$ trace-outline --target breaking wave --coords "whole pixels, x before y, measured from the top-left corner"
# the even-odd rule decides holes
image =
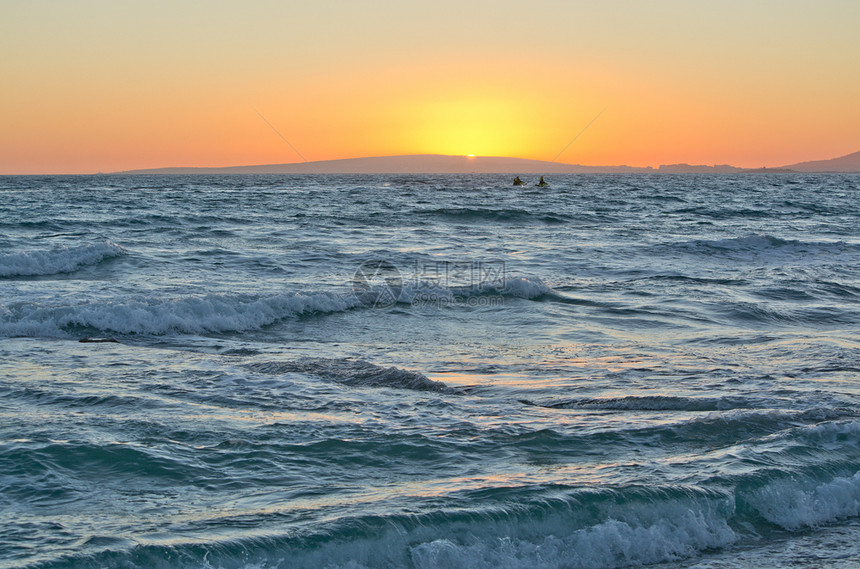
[[[838,477],[825,481],[786,479],[772,482],[760,489],[753,491],[745,498],[766,520],[788,530],[797,530],[807,527],[813,527],[839,520],[860,516],[860,470],[851,476]]]
[[[164,300],[150,298],[54,307],[28,305],[12,308],[0,306],[0,336],[64,336],[78,329],[124,334],[161,335],[176,333],[197,334],[257,330],[285,319],[305,314],[345,311],[359,305],[354,296],[331,293],[295,293],[256,298],[249,295],[211,295]]]
[[[468,286],[453,286],[445,287],[428,283],[404,286],[398,297],[398,302],[410,304],[421,301],[434,300],[449,301],[453,302],[459,299],[496,296],[534,300],[547,295],[558,294],[537,276],[517,276],[503,278],[493,282],[484,282]]]
[[[476,490],[496,505],[477,508],[447,508],[420,514],[385,514],[342,517],[304,531],[284,535],[249,532],[237,539],[196,542],[134,543],[124,540],[88,544],[90,550],[51,563],[50,567],[105,566],[143,567],[162,566],[168,558],[176,567],[269,567],[375,569],[413,568],[436,569],[456,567],[526,569],[589,569],[629,567],[684,560],[727,547],[772,530],[753,521],[760,518],[782,530],[794,531],[858,515],[860,508],[860,472],[850,477],[838,477],[813,485],[772,479],[756,491],[717,491],[685,486],[643,487],[634,485],[600,489],[556,488],[524,499],[522,487]],[[466,505],[474,498],[467,491],[461,498]],[[165,475],[172,475],[173,465],[166,465]],[[221,524],[231,520],[219,518]]]
[[[359,294],[326,292],[300,292],[266,296],[213,294],[202,296],[188,296],[166,300],[150,297],[100,302],[93,301],[76,305],[53,306],[44,304],[0,305],[0,336],[64,336],[76,330],[123,334],[153,335],[222,333],[258,330],[281,321],[301,315],[335,313],[357,308],[379,307],[378,298],[388,298],[391,292],[386,286]],[[503,284],[474,287],[403,287],[396,302],[408,304],[428,300],[454,303],[464,297],[496,296],[532,299],[551,293],[552,289],[535,276],[506,279]]]
[[[98,264],[104,260],[120,256],[125,253],[125,249],[109,241],[96,244],[61,248],[45,251],[37,251],[13,253],[0,255],[0,277],[15,277],[40,276],[69,273],[74,272],[84,267]]]
[[[650,490],[632,487],[619,490],[568,492],[524,503],[502,502],[496,508],[468,509],[447,509],[419,515],[400,514],[345,517],[306,533],[287,535],[252,535],[237,540],[203,543],[138,544],[119,551],[113,543],[101,552],[65,559],[70,565],[142,567],[161,566],[167,557],[181,562],[181,567],[268,567],[376,569],[408,568],[439,569],[451,567],[529,569],[590,569],[623,567],[689,558],[704,550],[725,547],[738,539],[728,523],[734,508],[728,496],[695,490],[661,488]],[[511,488],[512,499],[521,489]]]

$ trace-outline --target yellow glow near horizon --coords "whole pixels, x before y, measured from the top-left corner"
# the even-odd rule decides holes
[[[119,3],[97,0],[62,3],[34,0],[6,3],[0,10],[0,71],[0,173],[88,172],[169,166],[210,166],[294,162],[300,159],[255,113],[256,108],[309,160],[400,154],[492,155],[551,160],[599,110],[608,109],[558,161],[585,164],[729,163],[740,166],[777,166],[807,159],[829,158],[860,150],[860,74],[854,73],[860,46],[860,2],[784,0],[776,11],[770,3],[619,0],[608,4],[535,0],[527,5],[512,1],[390,3],[386,1],[290,3],[268,0],[241,5],[223,1],[204,3]]]
[[[539,135],[530,124],[536,115],[525,103],[502,98],[494,99],[488,96],[471,99],[443,99],[436,101],[420,101],[413,110],[413,127],[405,139],[406,143],[412,145],[422,153],[437,153],[454,155],[477,154],[488,156],[515,156],[529,151],[535,144]]]

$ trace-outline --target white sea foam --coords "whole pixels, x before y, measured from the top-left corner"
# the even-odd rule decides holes
[[[13,253],[0,255],[0,277],[41,276],[74,272],[86,266],[94,265],[106,259],[119,256],[125,253],[125,249],[109,241],[101,243],[71,247],[66,247],[45,251],[36,251]]]
[[[526,539],[498,536],[478,538],[467,544],[456,543],[450,539],[440,539],[418,545],[411,549],[411,557],[415,567],[430,569],[465,567],[476,568],[545,569],[570,568],[595,569],[647,564],[691,557],[703,549],[723,547],[735,542],[736,536],[723,519],[688,510],[679,515],[668,517],[650,525],[643,525],[612,519],[591,527],[574,531],[568,535],[547,535],[541,539]]]
[[[773,482],[753,492],[747,499],[767,520],[789,530],[811,527],[843,519],[860,516],[860,471],[849,477],[838,477],[826,482],[805,481],[790,479]]]
[[[554,292],[552,288],[545,284],[538,276],[509,276],[511,277],[500,278],[498,282],[482,282],[469,286],[451,286],[447,287],[431,283],[408,284],[401,290],[398,301],[404,303],[414,303],[418,301],[439,300],[453,303],[458,299],[465,299],[486,296],[497,296],[519,298],[531,300]]]
[[[56,307],[32,306],[17,307],[14,311],[7,306],[0,315],[0,336],[62,336],[73,327],[94,328],[100,331],[127,334],[160,335],[174,333],[203,333],[257,330],[281,320],[303,314],[318,312],[323,313],[343,311],[357,306],[358,302],[353,296],[322,292],[318,293],[296,293],[262,297],[219,295],[211,295],[164,300],[146,299]]]
[[[289,556],[295,567],[360,568],[367,567],[394,568],[408,566],[420,569],[451,569],[467,567],[471,569],[589,569],[635,566],[689,558],[704,550],[724,547],[736,542],[737,536],[720,514],[709,509],[697,510],[675,504],[653,504],[649,507],[660,514],[650,521],[630,519],[608,519],[592,526],[576,529],[564,518],[537,519],[512,526],[500,520],[488,519],[434,526],[422,525],[412,529],[395,528],[371,540],[335,542],[320,550],[298,552]]]
[[[159,335],[177,333],[197,334],[257,330],[282,320],[303,314],[340,312],[354,308],[375,308],[379,299],[374,294],[358,296],[348,293],[318,292],[298,292],[262,297],[243,295],[222,295],[189,296],[165,300],[161,298],[129,298],[105,302],[62,306],[39,304],[22,305],[14,308],[0,304],[0,336],[63,336],[71,328],[78,327],[123,334]],[[467,293],[475,296],[494,294],[524,298],[533,298],[552,290],[537,277],[523,277],[510,281],[502,289],[469,289]],[[429,293],[427,289],[403,289],[398,302],[412,302]],[[451,288],[440,287],[431,291],[431,297],[454,301],[460,293]]]
[[[410,529],[391,519],[369,537],[335,539],[313,548],[293,548],[288,546],[278,552],[277,557],[296,568],[358,569],[414,567],[418,569],[607,569],[644,565],[690,558],[705,550],[722,548],[737,542],[737,536],[725,519],[732,511],[710,501],[682,501],[643,503],[617,511],[618,515],[584,527],[573,521],[574,512],[518,520],[494,513],[474,513],[466,518],[458,514],[446,520],[441,512]],[[362,525],[362,534],[367,534],[369,526]]]
[[[529,299],[533,299],[553,292],[551,287],[545,284],[540,278],[533,276],[517,277],[507,278],[502,293],[519,298]]]

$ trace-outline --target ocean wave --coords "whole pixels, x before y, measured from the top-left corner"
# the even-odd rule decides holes
[[[288,362],[269,362],[248,364],[254,371],[277,375],[297,372],[322,377],[341,384],[360,387],[382,387],[425,391],[450,392],[454,391],[442,382],[431,380],[421,373],[394,367],[382,367],[363,360],[323,358],[312,358],[308,357]]]
[[[506,278],[504,287],[499,291],[503,294],[525,299],[535,299],[545,295],[550,295],[554,293],[553,289],[539,278],[524,276],[522,277]]]
[[[607,431],[543,429],[530,432],[494,434],[487,439],[488,449],[513,444],[518,451],[533,456],[551,456],[562,454],[567,457],[600,455],[602,449],[621,448],[627,449],[658,445],[673,448],[679,445],[706,450],[745,443],[753,444],[778,435],[786,439],[771,441],[780,448],[791,449],[811,446],[800,438],[808,436],[806,429],[825,421],[837,421],[856,418],[856,411],[844,408],[814,408],[802,410],[780,409],[749,409],[741,408],[722,411],[680,410],[698,414],[692,416],[680,415],[654,423],[640,424],[632,423],[626,427]],[[617,408],[601,409],[612,413],[631,409]],[[628,402],[639,407],[650,407],[645,405]],[[593,413],[594,408],[584,407]]]
[[[0,256],[0,277],[12,277],[41,276],[68,273],[74,272],[84,267],[98,264],[104,260],[120,256],[125,253],[125,249],[109,241],[102,243],[53,249],[48,251],[36,251],[4,254]]]
[[[858,313],[852,310],[834,306],[809,305],[801,303],[787,307],[774,304],[770,305],[762,303],[744,302],[732,302],[713,307],[716,315],[733,323],[770,324],[795,324],[818,325],[853,324],[857,322]]]
[[[387,286],[372,288],[357,293],[299,292],[267,296],[213,294],[202,296],[189,296],[166,300],[149,297],[58,306],[40,304],[0,305],[0,336],[66,337],[80,332],[89,335],[94,331],[102,333],[153,335],[222,333],[258,330],[286,319],[303,315],[342,312],[350,309],[384,307],[392,304],[379,299],[390,300],[396,294],[396,303],[411,304],[427,300],[452,305],[465,298],[496,296],[534,299],[553,291],[537,277],[509,278],[499,285],[489,284],[471,287],[406,286],[392,293],[392,288]]]
[[[851,476],[837,477],[826,481],[806,480],[794,478],[774,481],[744,496],[745,500],[770,522],[788,530],[796,530],[808,527],[814,527],[840,520],[860,516],[860,470]]]
[[[345,517],[289,535],[253,534],[232,540],[182,542],[171,536],[170,542],[130,544],[120,550],[117,543],[93,544],[89,552],[66,557],[64,565],[144,567],[276,567],[346,569],[440,569],[453,567],[527,569],[590,569],[634,566],[685,559],[707,550],[724,548],[738,539],[728,523],[734,509],[731,497],[692,490],[688,492],[662,489],[645,492],[633,487],[632,492],[618,491],[575,492],[557,497],[538,498],[531,503],[505,503],[486,508],[449,508],[421,514],[398,514]],[[220,516],[218,523],[230,524],[231,520]]]
[[[724,549],[752,535],[756,538],[773,531],[794,531],[860,516],[860,473],[816,479],[799,471],[742,474],[734,484],[708,488],[697,485],[645,486],[637,483],[578,489],[567,485],[478,487],[452,495],[444,502],[433,496],[434,507],[422,507],[425,498],[413,497],[412,513],[345,515],[283,534],[250,531],[235,539],[180,539],[170,535],[169,541],[141,543],[95,540],[67,558],[29,567],[67,566],[272,567],[389,569],[408,567],[431,569],[458,567],[528,569],[610,568],[647,565],[693,558],[707,551]],[[105,450],[75,444],[69,449],[53,444],[40,449],[38,464],[88,472],[108,471],[113,476],[134,476],[144,463],[147,475],[170,484],[188,484],[212,474],[205,469],[186,471],[170,461],[142,462],[135,454],[146,450],[110,444]],[[212,520],[201,520],[207,536],[218,535],[212,528],[263,525],[266,516],[285,516],[275,505],[249,519],[247,512],[237,512],[235,518],[220,512]],[[308,359],[307,365],[331,365]],[[38,488],[22,487],[22,491],[35,492]]]
[[[772,209],[768,208],[752,209],[754,208],[739,208],[735,209],[722,207],[718,208],[711,206],[699,205],[701,206],[683,207],[669,211],[672,214],[692,214],[706,218],[719,220],[740,218],[741,219],[769,218],[773,217],[774,213]]]
[[[747,409],[772,405],[773,400],[755,400],[743,397],[689,397],[656,395],[654,396],[635,396],[569,399],[561,401],[535,402],[524,400],[524,403],[548,408],[565,409],[574,409],[579,408],[592,409],[643,411],[686,411],[699,412],[722,411],[740,409]]]
[[[563,214],[543,212],[532,212],[527,210],[515,208],[504,208],[500,209],[465,207],[447,207],[445,208],[421,209],[414,210],[412,213],[416,215],[432,216],[459,222],[482,222],[505,223],[533,223],[560,224],[569,222],[570,218]]]
[[[713,240],[695,240],[671,244],[667,246],[689,253],[712,256],[712,255],[734,256],[756,254],[792,256],[811,253],[828,253],[837,254],[857,248],[857,246],[841,241],[804,241],[785,239],[765,234],[755,234],[738,237]]]
[[[484,282],[466,286],[441,286],[430,283],[406,284],[399,293],[398,302],[409,304],[413,304],[420,301],[447,301],[453,303],[458,300],[492,296],[498,296],[531,300],[537,299],[543,296],[557,294],[551,287],[535,276],[512,276],[498,279],[498,281]]]
[[[469,539],[443,538],[411,547],[410,555],[415,567],[430,569],[445,567],[470,567],[491,569],[498,567],[527,568],[576,568],[589,569],[621,567],[679,560],[695,556],[701,550],[725,547],[737,539],[723,519],[688,509],[649,525],[643,525],[612,519],[586,529],[577,530],[567,535],[557,535],[548,527],[549,534],[542,538],[525,539],[509,536],[497,536],[492,539]]]
[[[320,292],[316,293],[297,293],[259,297],[247,295],[211,295],[164,300],[149,298],[144,299],[85,304],[73,306],[51,306],[28,305],[12,308],[0,306],[0,336],[32,336],[63,337],[78,330],[86,333],[94,329],[103,333],[161,335],[177,333],[194,334],[258,330],[282,320],[304,314],[341,312],[358,306],[359,302],[353,295]]]
[[[804,409],[754,408],[748,409],[742,408],[707,412],[690,420],[662,427],[651,427],[636,435],[652,432],[663,438],[666,443],[681,440],[692,441],[702,444],[729,444],[763,438],[782,431],[786,435],[793,435],[798,430],[825,421],[837,421],[856,416],[856,412],[845,408],[812,407]]]
[[[796,400],[789,396],[752,397],[748,396],[693,397],[661,395],[638,396],[575,398],[556,400],[519,400],[523,404],[552,409],[589,409],[619,411],[674,411],[703,413],[696,418],[679,425],[686,427],[719,423],[727,425],[735,423],[744,424],[775,422],[775,425],[803,423],[818,423],[841,420],[856,416],[856,412],[848,408],[840,407],[811,407],[803,409],[794,409]],[[823,423],[820,428],[831,423]]]
[[[209,472],[204,468],[193,465],[188,461],[153,451],[144,445],[116,442],[111,443],[78,441],[52,441],[44,444],[14,445],[0,450],[0,457],[8,467],[8,471],[18,473],[19,479],[14,491],[19,497],[31,501],[51,501],[59,493],[75,496],[79,490],[74,481],[65,480],[65,473],[75,472],[75,479],[84,478],[96,483],[106,475],[116,479],[135,479],[144,476],[161,484],[192,483]]]

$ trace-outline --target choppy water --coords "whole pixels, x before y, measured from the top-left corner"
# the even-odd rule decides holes
[[[424,176],[0,177],[0,567],[591,568],[651,564],[661,567],[855,567],[860,547],[860,176],[655,176],[555,176],[550,189],[512,188],[506,176]],[[88,337],[118,342],[81,343]]]

